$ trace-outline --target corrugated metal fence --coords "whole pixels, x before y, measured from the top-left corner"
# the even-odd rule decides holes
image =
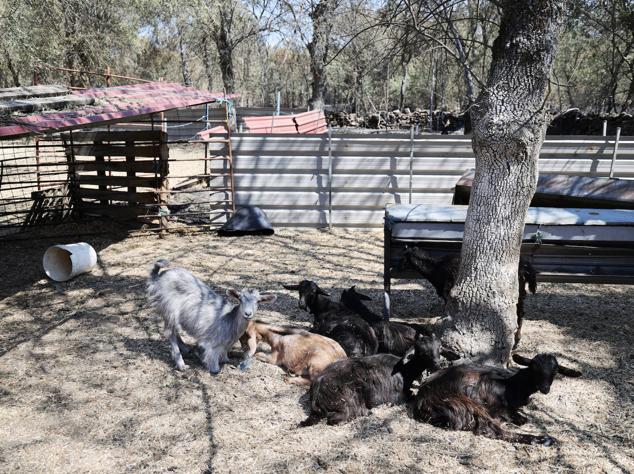
[[[357,228],[382,226],[384,206],[388,203],[409,203],[411,162],[412,203],[451,204],[454,185],[465,170],[475,166],[470,138],[458,136],[420,136],[411,141],[407,135],[333,135],[331,146],[327,136],[254,135],[236,134],[232,136],[236,185],[236,203],[256,205],[265,210],[273,224],[277,226],[324,227],[328,225],[330,195],[332,200],[332,222],[334,226]],[[604,177],[609,175],[614,147],[614,137],[563,137],[551,136],[545,141],[540,157],[541,172]],[[613,177],[634,178],[634,137],[621,137]],[[332,173],[329,179],[329,147],[332,155]]]

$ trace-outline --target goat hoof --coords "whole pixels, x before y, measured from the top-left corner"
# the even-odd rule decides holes
[[[183,365],[178,365],[177,368],[180,371],[184,371],[189,369],[189,365],[185,364],[181,364]]]
[[[238,366],[239,370],[243,371],[247,371],[252,365],[253,363],[253,359],[254,358],[250,357],[246,359],[245,359],[241,362],[240,362]]]
[[[546,447],[549,447],[557,443],[556,439],[548,435],[543,435],[545,436],[538,437],[537,440],[538,443]]]

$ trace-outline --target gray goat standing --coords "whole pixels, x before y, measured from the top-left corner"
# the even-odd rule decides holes
[[[226,295],[238,299],[239,304],[235,306],[224,296],[215,292],[184,268],[167,268],[171,264],[166,260],[157,260],[151,270],[147,286],[147,293],[150,304],[162,315],[165,325],[164,331],[166,338],[170,341],[172,357],[179,371],[189,368],[184,362],[181,353],[187,354],[190,349],[179,336],[182,330],[197,341],[200,359],[212,374],[220,373],[220,364],[228,362],[228,351],[245,331],[249,320],[254,318],[259,302],[274,302],[277,296],[271,294],[261,294],[255,289],[244,289],[239,292],[234,289],[228,289]],[[255,347],[250,347],[249,356],[255,352]]]

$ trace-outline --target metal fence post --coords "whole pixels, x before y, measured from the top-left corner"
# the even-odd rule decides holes
[[[614,168],[617,155],[618,151],[619,139],[620,139],[621,127],[617,127],[616,131],[616,135],[613,152],[609,176],[609,179],[613,177]]]
[[[412,204],[412,200],[413,178],[413,170],[414,148],[414,126],[410,126],[410,150],[409,173],[409,204]]]
[[[332,231],[332,176],[333,172],[332,155],[332,128],[330,124],[328,126],[328,204],[329,208],[328,213],[328,221],[329,231]]]

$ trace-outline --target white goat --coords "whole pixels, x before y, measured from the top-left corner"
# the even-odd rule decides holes
[[[150,304],[162,315],[165,323],[165,336],[170,341],[172,357],[179,371],[189,368],[184,362],[181,353],[187,354],[190,349],[182,340],[179,334],[182,330],[196,340],[201,360],[212,374],[220,373],[220,364],[228,362],[228,351],[245,331],[248,323],[255,315],[259,302],[274,302],[277,296],[270,294],[260,294],[257,290],[244,289],[240,292],[234,289],[227,290],[226,294],[238,300],[240,304],[233,306],[227,298],[215,292],[184,268],[166,268],[171,264],[165,260],[158,260],[151,271],[147,286],[147,293]],[[255,347],[250,347],[249,357],[255,352]]]

